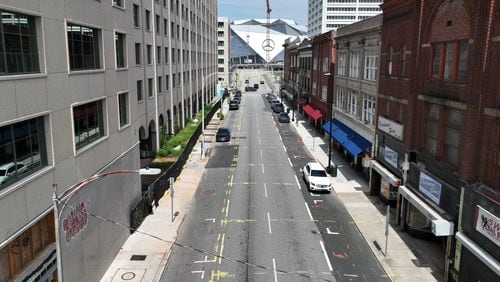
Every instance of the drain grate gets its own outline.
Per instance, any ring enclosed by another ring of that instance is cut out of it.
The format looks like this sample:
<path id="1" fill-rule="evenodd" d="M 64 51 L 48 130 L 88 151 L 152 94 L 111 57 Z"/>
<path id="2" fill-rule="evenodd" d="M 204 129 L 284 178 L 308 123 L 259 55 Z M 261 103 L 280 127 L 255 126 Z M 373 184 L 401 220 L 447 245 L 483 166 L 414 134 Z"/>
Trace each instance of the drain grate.
<path id="1" fill-rule="evenodd" d="M 145 255 L 132 255 L 130 259 L 132 261 L 143 261 L 145 260 L 147 256 Z"/>

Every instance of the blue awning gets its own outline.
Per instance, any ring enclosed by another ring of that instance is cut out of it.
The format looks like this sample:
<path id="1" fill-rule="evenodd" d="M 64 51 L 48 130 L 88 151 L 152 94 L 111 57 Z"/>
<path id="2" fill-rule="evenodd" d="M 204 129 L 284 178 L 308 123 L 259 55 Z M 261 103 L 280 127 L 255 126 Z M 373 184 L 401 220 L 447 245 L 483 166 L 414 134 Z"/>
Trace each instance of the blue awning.
<path id="1" fill-rule="evenodd" d="M 372 145 L 371 142 L 366 139 L 344 124 L 335 118 L 330 121 L 326 123 L 322 126 L 326 133 L 343 146 L 351 156 L 355 157 L 356 156 Z M 330 128 L 332 129 L 332 133 L 330 133 Z"/>

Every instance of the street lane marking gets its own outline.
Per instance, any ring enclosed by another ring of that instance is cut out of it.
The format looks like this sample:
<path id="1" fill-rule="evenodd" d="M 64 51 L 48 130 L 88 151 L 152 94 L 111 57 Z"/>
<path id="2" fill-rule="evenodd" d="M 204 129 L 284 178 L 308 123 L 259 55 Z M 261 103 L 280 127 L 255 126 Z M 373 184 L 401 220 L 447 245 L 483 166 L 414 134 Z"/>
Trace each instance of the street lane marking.
<path id="1" fill-rule="evenodd" d="M 320 197 L 320 195 L 312 193 L 311 191 L 310 193 L 312 197 Z"/>
<path id="2" fill-rule="evenodd" d="M 200 261 L 194 261 L 194 263 L 209 263 L 217 261 L 215 259 L 213 260 L 208 260 L 208 256 L 205 256 L 205 259 Z"/>
<path id="3" fill-rule="evenodd" d="M 229 186 L 232 187 L 233 183 L 233 175 L 231 175 L 231 178 Z"/>
<path id="4" fill-rule="evenodd" d="M 214 224 L 216 220 L 215 218 L 208 218 L 204 220 L 207 221 L 212 221 Z"/>
<path id="5" fill-rule="evenodd" d="M 323 241 L 320 240 L 320 243 L 322 250 L 323 253 L 327 263 L 330 271 L 333 271 L 333 269 L 329 258 L 326 251 Z"/>
<path id="6" fill-rule="evenodd" d="M 273 264 L 274 276 L 275 282 L 279 281 L 277 279 L 277 274 L 276 267 L 275 258 L 273 258 Z"/>
<path id="7" fill-rule="evenodd" d="M 264 164 L 261 164 L 262 168 L 262 173 L 265 174 L 264 168 Z"/>
<path id="8" fill-rule="evenodd" d="M 314 204 L 317 204 L 319 202 L 323 202 L 323 200 L 313 200 Z"/>
<path id="9" fill-rule="evenodd" d="M 227 204 L 225 212 L 225 216 L 228 217 L 228 213 L 230 200 L 228 198 L 227 203 Z"/>
<path id="10" fill-rule="evenodd" d="M 281 134 L 279 137 L 282 142 L 283 140 L 281 136 Z"/>
<path id="11" fill-rule="evenodd" d="M 269 233 L 272 234 L 271 225 L 270 215 L 268 211 L 267 215 L 268 219 L 268 223 Z"/>
<path id="12" fill-rule="evenodd" d="M 221 264 L 222 258 L 222 254 L 224 246 L 224 242 L 225 234 L 226 233 L 222 234 L 221 247 L 219 255 L 219 264 Z"/>
<path id="13" fill-rule="evenodd" d="M 264 183 L 265 197 L 267 198 L 268 197 L 267 190 L 267 185 L 268 184 Z"/>
<path id="14" fill-rule="evenodd" d="M 293 165 L 289 157 L 288 156 L 288 160 L 290 164 L 290 166 L 294 167 L 293 166 Z"/>
<path id="15" fill-rule="evenodd" d="M 283 148 L 286 154 L 287 150 L 284 144 L 283 146 Z"/>
<path id="16" fill-rule="evenodd" d="M 301 186 L 298 179 L 297 175 L 295 175 L 295 179 L 298 187 L 300 191 L 301 187 Z"/>
<path id="17" fill-rule="evenodd" d="M 333 232 L 328 229 L 330 228 L 326 228 L 327 234 L 332 235 L 337 235 L 340 233 L 337 232 Z"/>
<path id="18" fill-rule="evenodd" d="M 203 270 L 199 271 L 192 271 L 192 273 L 201 273 L 201 279 L 204 279 L 205 271 Z"/>
<path id="19" fill-rule="evenodd" d="M 305 205 L 309 216 L 310 218 L 310 220 L 314 220 L 312 216 L 311 212 L 306 202 Z"/>
<path id="20" fill-rule="evenodd" d="M 260 151 L 260 157 L 263 158 L 262 148 Z"/>
<path id="21" fill-rule="evenodd" d="M 259 145 L 261 145 L 261 138 L 259 138 L 258 141 L 259 141 Z"/>

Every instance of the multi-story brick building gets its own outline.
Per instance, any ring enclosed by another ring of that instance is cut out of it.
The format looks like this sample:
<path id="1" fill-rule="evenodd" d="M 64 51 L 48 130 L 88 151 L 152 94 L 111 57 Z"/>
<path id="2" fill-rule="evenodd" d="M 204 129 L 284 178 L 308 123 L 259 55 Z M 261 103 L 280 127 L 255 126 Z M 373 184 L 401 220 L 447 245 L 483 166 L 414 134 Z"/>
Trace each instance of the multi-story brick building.
<path id="1" fill-rule="evenodd" d="M 337 48 L 337 60 L 335 80 L 335 94 L 333 110 L 334 114 L 332 137 L 335 141 L 336 146 L 358 171 L 363 171 L 365 177 L 369 178 L 369 164 L 366 160 L 371 154 L 375 133 L 375 113 L 378 88 L 378 73 L 382 24 L 382 15 L 378 15 L 338 29 L 335 39 Z M 324 126 L 329 133 L 329 124 Z"/>
<path id="2" fill-rule="evenodd" d="M 498 72 L 496 67 L 500 62 L 500 5 L 495 1 L 420 1 L 386 0 L 382 6 L 384 14 L 381 50 L 379 94 L 377 104 L 377 123 L 374 171 L 371 183 L 373 192 L 389 189 L 398 195 L 397 221 L 405 231 L 416 236 L 428 235 L 443 240 L 443 257 L 444 280 L 456 279 L 460 281 L 493 281 L 498 279 L 500 259 L 498 229 L 499 225 L 500 149 L 500 98 Z M 381 179 L 401 181 L 401 187 L 381 186 Z"/>
<path id="3" fill-rule="evenodd" d="M 134 0 L 82 1 L 63 0 L 49 1 L 0 1 L 0 225 L 0 281 L 57 281 L 56 271 L 62 272 L 61 281 L 98 281 L 129 235 L 129 230 L 88 216 L 86 211 L 123 223 L 130 223 L 132 206 L 142 197 L 139 173 L 141 151 L 145 155 L 158 148 L 160 127 L 165 126 L 167 133 L 172 133 L 201 108 L 201 85 L 203 77 L 216 71 L 216 1 L 187 0 L 153 1 Z M 52 195 L 54 186 L 61 195 L 76 184 L 98 173 L 125 169 L 131 172 L 107 177 L 87 184 L 64 199 L 64 205 L 60 205 L 59 230 L 55 229 Z M 216 77 L 212 75 L 207 83 L 206 102 L 213 98 Z M 56 260 L 56 234 L 60 234 L 60 259 Z"/>

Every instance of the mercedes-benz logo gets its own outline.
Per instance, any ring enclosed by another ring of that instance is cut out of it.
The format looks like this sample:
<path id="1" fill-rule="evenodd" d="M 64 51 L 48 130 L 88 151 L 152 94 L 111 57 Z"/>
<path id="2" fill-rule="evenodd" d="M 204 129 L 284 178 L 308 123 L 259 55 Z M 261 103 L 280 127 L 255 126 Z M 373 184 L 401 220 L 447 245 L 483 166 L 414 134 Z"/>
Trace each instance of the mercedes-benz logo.
<path id="1" fill-rule="evenodd" d="M 275 48 L 275 44 L 273 40 L 271 39 L 265 39 L 263 42 L 262 47 L 264 51 L 271 51 Z"/>

